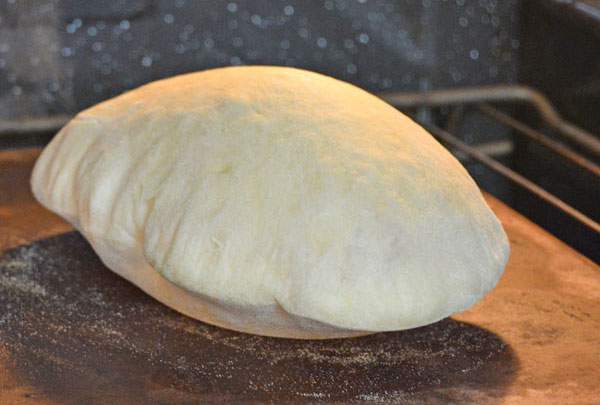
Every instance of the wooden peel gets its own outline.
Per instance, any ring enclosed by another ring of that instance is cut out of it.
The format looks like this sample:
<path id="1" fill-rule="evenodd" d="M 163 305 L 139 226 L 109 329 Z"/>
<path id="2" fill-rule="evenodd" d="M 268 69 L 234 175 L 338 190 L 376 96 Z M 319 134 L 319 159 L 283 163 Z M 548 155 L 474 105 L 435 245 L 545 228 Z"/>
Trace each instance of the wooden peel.
<path id="1" fill-rule="evenodd" d="M 600 357 L 600 301 L 600 270 L 597 266 L 492 197 L 486 197 L 506 229 L 512 243 L 512 258 L 498 287 L 471 310 L 429 326 L 408 331 L 373 335 L 361 338 L 327 341 L 302 341 L 275 339 L 230 332 L 187 318 L 163 306 L 105 268 L 83 239 L 65 223 L 34 202 L 29 191 L 29 173 L 39 150 L 0 151 L 0 329 L 0 403 L 105 403 L 110 401 L 131 402 L 297 402 L 338 401 L 342 403 L 368 401 L 451 402 L 592 402 L 600 396 L 598 361 Z"/>

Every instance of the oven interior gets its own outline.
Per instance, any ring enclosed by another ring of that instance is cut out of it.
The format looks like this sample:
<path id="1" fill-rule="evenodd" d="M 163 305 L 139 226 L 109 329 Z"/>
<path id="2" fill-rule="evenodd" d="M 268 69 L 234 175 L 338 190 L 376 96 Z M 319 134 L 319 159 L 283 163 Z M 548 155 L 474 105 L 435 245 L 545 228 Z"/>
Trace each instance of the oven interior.
<path id="1" fill-rule="evenodd" d="M 181 73 L 225 65 L 262 64 L 295 66 L 318 71 L 358 85 L 385 98 L 423 124 L 463 162 L 480 186 L 593 260 L 600 262 L 600 172 L 599 168 L 600 98 L 600 5 L 597 1 L 521 0 L 460 0 L 411 2 L 402 0 L 242 1 L 134 0 L 84 2 L 43 0 L 36 2 L 0 2 L 0 148 L 12 148 L 45 144 L 65 121 L 84 108 L 146 82 Z"/>

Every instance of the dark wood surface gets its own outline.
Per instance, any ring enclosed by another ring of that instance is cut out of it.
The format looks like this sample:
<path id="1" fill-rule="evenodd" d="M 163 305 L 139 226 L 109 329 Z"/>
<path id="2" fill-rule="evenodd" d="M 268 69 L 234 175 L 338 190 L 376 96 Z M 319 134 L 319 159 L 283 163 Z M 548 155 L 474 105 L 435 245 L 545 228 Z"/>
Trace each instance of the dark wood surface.
<path id="1" fill-rule="evenodd" d="M 35 149 L 0 152 L 0 403 L 101 403 L 322 402 L 375 402 L 574 403 L 600 403 L 600 268 L 492 197 L 486 198 L 505 226 L 511 242 L 512 254 L 507 270 L 497 288 L 472 309 L 432 325 L 408 331 L 378 334 L 360 338 L 326 341 L 302 341 L 267 338 L 231 332 L 194 321 L 163 306 L 105 268 L 82 237 L 67 224 L 35 202 L 29 191 L 29 173 L 39 151 Z"/>

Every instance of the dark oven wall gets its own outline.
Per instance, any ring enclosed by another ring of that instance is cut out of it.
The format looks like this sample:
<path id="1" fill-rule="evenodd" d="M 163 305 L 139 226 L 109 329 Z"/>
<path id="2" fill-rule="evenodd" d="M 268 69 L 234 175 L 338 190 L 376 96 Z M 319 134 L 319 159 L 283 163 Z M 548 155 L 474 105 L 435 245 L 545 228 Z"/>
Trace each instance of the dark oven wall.
<path id="1" fill-rule="evenodd" d="M 564 117 L 596 135 L 600 134 L 600 0 L 573 1 L 551 0 L 530 0 L 523 2 L 521 22 L 521 39 L 518 73 L 520 81 L 538 89 L 550 98 L 552 102 Z M 513 156 L 513 168 L 517 171 L 578 209 L 596 221 L 600 221 L 600 180 L 597 176 L 563 159 L 534 143 L 515 137 L 515 150 Z M 600 236 L 562 212 L 548 205 L 540 204 L 538 199 L 520 189 L 514 188 L 511 199 L 513 207 L 596 261 L 600 263 Z M 537 128 L 543 129 L 557 140 L 564 142 L 564 138 L 557 137 L 530 111 L 520 111 L 522 119 Z M 588 150 L 571 146 L 598 163 L 597 155 L 591 155 Z"/>
<path id="2" fill-rule="evenodd" d="M 368 0 L 282 1 L 265 0 L 247 1 L 135 0 L 105 1 L 21 1 L 5 0 L 0 3 L 0 118 L 53 115 L 59 113 L 73 113 L 97 102 L 154 79 L 217 66 L 244 64 L 267 64 L 296 66 L 315 70 L 349 81 L 374 92 L 395 89 L 427 89 L 453 86 L 516 81 L 516 57 L 520 43 L 517 37 L 518 2 L 489 0 L 415 1 Z"/>

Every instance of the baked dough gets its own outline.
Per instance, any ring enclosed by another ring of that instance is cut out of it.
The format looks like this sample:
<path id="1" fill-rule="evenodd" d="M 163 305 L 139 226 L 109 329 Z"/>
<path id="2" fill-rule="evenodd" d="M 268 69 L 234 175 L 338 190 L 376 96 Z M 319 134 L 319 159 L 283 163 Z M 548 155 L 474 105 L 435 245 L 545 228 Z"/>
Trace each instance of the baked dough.
<path id="1" fill-rule="evenodd" d="M 103 263 L 159 301 L 193 318 L 229 329 L 263 335 L 298 338 L 332 338 L 411 328 L 429 324 L 471 306 L 497 284 L 508 258 L 509 247 L 505 233 L 465 169 L 429 133 L 393 107 L 354 86 L 316 73 L 290 68 L 257 66 L 214 69 L 154 82 L 83 111 L 61 130 L 39 157 L 32 176 L 32 190 L 41 203 L 73 224 L 89 241 Z"/>

